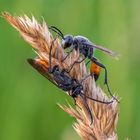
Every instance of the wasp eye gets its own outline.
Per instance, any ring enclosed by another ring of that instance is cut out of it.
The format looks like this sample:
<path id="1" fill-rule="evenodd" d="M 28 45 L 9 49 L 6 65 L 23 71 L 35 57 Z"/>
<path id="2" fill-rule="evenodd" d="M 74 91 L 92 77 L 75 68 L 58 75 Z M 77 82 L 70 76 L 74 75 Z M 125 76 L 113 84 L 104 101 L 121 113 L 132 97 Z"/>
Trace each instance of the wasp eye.
<path id="1" fill-rule="evenodd" d="M 64 38 L 63 42 L 62 40 L 62 45 L 64 48 L 65 49 L 70 47 L 73 43 L 73 36 L 69 35 L 66 35 Z"/>

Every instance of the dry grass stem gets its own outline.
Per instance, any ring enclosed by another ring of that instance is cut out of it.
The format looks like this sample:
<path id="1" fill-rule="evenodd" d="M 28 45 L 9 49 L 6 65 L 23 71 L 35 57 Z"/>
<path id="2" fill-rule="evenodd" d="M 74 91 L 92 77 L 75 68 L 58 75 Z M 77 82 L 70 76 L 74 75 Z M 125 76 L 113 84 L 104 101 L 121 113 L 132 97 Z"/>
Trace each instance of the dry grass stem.
<path id="1" fill-rule="evenodd" d="M 66 106 L 64 105 L 59 105 L 62 109 L 75 118 L 76 118 L 77 122 L 73 125 L 77 133 L 85 140 L 117 140 L 116 127 L 118 119 L 118 105 L 116 101 L 115 101 L 111 104 L 108 105 L 96 102 L 80 96 L 79 95 L 76 99 L 77 104 L 74 109 L 71 105 Z M 44 70 L 45 71 L 49 61 L 49 53 L 50 47 L 54 39 L 51 33 L 49 32 L 48 27 L 44 20 L 42 24 L 38 23 L 36 19 L 33 16 L 32 19 L 31 19 L 25 15 L 21 17 L 12 16 L 8 13 L 4 11 L 3 16 L 3 17 L 19 32 L 26 42 L 28 42 L 35 50 L 37 54 L 37 58 L 33 59 L 38 62 L 42 61 L 46 63 L 41 63 L 41 65 Z M 57 64 L 62 69 L 70 67 L 73 62 L 82 58 L 79 58 L 79 53 L 75 51 L 73 51 L 69 57 L 62 63 L 61 61 L 65 56 L 66 55 L 61 45 L 59 38 L 57 38 L 53 45 L 52 54 L 52 64 L 53 66 Z M 97 87 L 93 78 L 90 77 L 85 80 L 83 84 L 84 88 L 84 94 L 93 98 L 103 101 L 109 101 L 109 99 L 106 94 L 102 91 L 100 87 Z M 85 62 L 82 62 L 82 63 L 74 65 L 74 68 L 70 71 L 70 76 L 76 78 L 77 80 L 81 80 L 82 78 L 88 74 L 88 72 L 85 65 Z M 89 107 L 91 111 L 93 118 L 91 116 L 87 108 L 88 107 Z M 93 119 L 93 123 L 91 125 L 91 119 Z"/>

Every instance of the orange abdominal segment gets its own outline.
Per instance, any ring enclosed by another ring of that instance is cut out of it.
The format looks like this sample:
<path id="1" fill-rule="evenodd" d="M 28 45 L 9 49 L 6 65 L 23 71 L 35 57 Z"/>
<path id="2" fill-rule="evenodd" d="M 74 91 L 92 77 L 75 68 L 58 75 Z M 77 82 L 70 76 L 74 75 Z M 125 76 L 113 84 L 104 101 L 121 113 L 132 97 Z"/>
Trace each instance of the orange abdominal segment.
<path id="1" fill-rule="evenodd" d="M 49 67 L 49 63 L 46 61 L 42 59 L 38 58 L 34 59 L 28 59 L 29 64 L 30 64 L 39 72 L 44 75 L 47 71 L 48 72 Z"/>
<path id="2" fill-rule="evenodd" d="M 91 62 L 90 71 L 90 73 L 93 77 L 94 75 L 95 81 L 97 80 L 99 75 L 100 75 L 101 67 L 96 64 L 93 62 Z"/>
<path id="3" fill-rule="evenodd" d="M 42 66 L 41 67 L 44 71 L 48 71 L 49 66 L 48 62 L 47 62 L 44 60 L 40 59 L 36 59 L 36 63 L 38 66 Z"/>

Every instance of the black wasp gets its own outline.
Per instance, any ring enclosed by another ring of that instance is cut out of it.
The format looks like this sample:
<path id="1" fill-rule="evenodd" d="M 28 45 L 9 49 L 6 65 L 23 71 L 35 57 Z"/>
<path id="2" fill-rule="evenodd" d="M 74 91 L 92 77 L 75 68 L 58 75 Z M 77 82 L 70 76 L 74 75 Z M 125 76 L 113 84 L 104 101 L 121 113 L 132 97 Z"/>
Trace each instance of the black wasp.
<path id="1" fill-rule="evenodd" d="M 110 90 L 108 82 L 107 70 L 105 66 L 106 65 L 104 65 L 97 60 L 98 59 L 93 56 L 94 50 L 95 48 L 100 50 L 114 57 L 116 57 L 117 54 L 114 52 L 108 49 L 101 46 L 97 45 L 94 44 L 85 37 L 81 36 L 75 36 L 69 35 L 69 34 L 64 36 L 62 32 L 56 27 L 55 26 L 51 26 L 48 28 L 55 32 L 61 37 L 62 37 L 62 47 L 65 49 L 70 48 L 70 50 L 66 56 L 62 61 L 64 61 L 70 54 L 73 50 L 79 50 L 80 53 L 83 57 L 83 59 L 79 61 L 75 61 L 70 68 L 69 71 L 73 68 L 74 64 L 79 63 L 80 63 L 86 59 L 86 58 L 91 59 L 85 64 L 87 65 L 90 61 L 95 64 L 94 65 L 94 66 L 103 68 L 105 71 L 105 77 L 104 84 L 106 84 L 109 94 L 118 102 L 119 102 L 113 95 Z M 94 73 L 91 73 L 91 75 L 94 75 Z M 95 76 L 95 80 L 97 80 L 96 78 Z M 94 69 L 93 67 L 92 69 Z"/>
<path id="2" fill-rule="evenodd" d="M 65 69 L 61 70 L 58 65 L 56 65 L 52 67 L 51 60 L 51 53 L 52 47 L 50 47 L 49 62 L 44 61 L 46 60 L 41 60 L 40 58 L 32 59 L 28 59 L 28 61 L 38 72 L 44 76 L 49 80 L 55 85 L 64 91 L 68 92 L 70 96 L 72 96 L 74 100 L 79 94 L 81 97 L 85 97 L 91 100 L 95 100 L 94 101 L 106 104 L 109 104 L 113 102 L 113 101 L 106 102 L 95 99 L 92 98 L 85 95 L 83 91 L 83 87 L 82 82 L 90 75 L 85 76 L 80 82 L 77 80 L 73 78 L 67 73 Z M 89 112 L 92 120 L 92 115 L 90 110 L 86 102 L 85 101 L 85 106 Z"/>

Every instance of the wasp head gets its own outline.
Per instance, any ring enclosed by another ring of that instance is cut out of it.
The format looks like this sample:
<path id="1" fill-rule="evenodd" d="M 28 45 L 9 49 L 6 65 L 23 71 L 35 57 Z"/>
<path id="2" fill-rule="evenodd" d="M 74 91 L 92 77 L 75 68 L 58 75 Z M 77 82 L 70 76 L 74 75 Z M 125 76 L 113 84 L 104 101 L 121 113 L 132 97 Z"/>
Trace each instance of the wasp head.
<path id="1" fill-rule="evenodd" d="M 73 36 L 71 35 L 67 35 L 63 37 L 65 38 L 62 40 L 62 47 L 65 49 L 70 47 L 73 43 Z"/>

